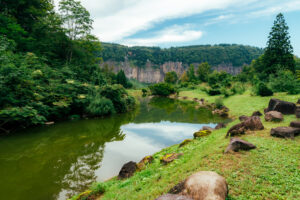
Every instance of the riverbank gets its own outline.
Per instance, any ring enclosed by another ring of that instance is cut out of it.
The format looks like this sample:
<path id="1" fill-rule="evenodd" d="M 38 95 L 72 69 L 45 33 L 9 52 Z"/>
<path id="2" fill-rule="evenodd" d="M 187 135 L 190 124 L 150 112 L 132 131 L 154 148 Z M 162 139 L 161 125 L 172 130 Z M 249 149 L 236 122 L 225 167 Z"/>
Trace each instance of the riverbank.
<path id="1" fill-rule="evenodd" d="M 91 189 L 96 192 L 101 190 L 105 192 L 100 199 L 154 199 L 162 194 L 167 193 L 169 189 L 190 175 L 201 170 L 215 171 L 226 178 L 229 186 L 229 199 L 297 199 L 300 195 L 300 167 L 299 155 L 300 151 L 300 137 L 296 137 L 294 141 L 271 137 L 270 132 L 271 128 L 282 126 L 288 126 L 290 122 L 296 120 L 295 115 L 284 115 L 284 121 L 279 123 L 267 122 L 262 118 L 265 129 L 261 131 L 255 131 L 239 137 L 254 144 L 258 147 L 248 152 L 240 152 L 232 154 L 222 154 L 229 142 L 229 138 L 225 138 L 226 133 L 229 128 L 240 121 L 237 118 L 241 115 L 251 115 L 253 111 L 258 110 L 263 113 L 263 109 L 267 107 L 270 99 L 275 98 L 292 102 L 296 102 L 300 95 L 287 95 L 283 93 L 276 94 L 272 97 L 265 97 L 251 96 L 250 91 L 246 91 L 243 95 L 236 95 L 224 99 L 224 105 L 230 109 L 230 115 L 236 119 L 227 126 L 228 127 L 219 130 L 215 130 L 212 134 L 204 138 L 193 140 L 190 144 L 178 149 L 178 145 L 174 145 L 154 154 L 154 162 L 148 166 L 145 170 L 135 173 L 131 178 L 124 180 L 118 180 L 114 178 L 106 182 L 95 184 Z M 203 98 L 212 104 L 218 96 L 208 96 L 199 89 L 194 90 L 187 90 L 179 92 L 179 98 L 185 97 L 189 100 L 196 98 Z M 165 166 L 160 164 L 160 159 L 165 153 L 184 153 L 181 158 Z M 135 94 L 139 95 L 139 92 L 129 91 L 131 95 Z"/>

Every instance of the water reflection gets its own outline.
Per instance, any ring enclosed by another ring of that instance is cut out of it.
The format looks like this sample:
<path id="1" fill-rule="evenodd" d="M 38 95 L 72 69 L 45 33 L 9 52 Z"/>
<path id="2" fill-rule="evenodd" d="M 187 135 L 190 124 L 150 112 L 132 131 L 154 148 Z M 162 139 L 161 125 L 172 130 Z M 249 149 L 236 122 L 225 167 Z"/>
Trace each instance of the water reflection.
<path id="1" fill-rule="evenodd" d="M 167 146 L 177 143 L 186 138 L 191 137 L 193 132 L 197 131 L 205 124 L 212 126 L 223 119 L 211 115 L 211 111 L 195 109 L 195 104 L 178 102 L 174 100 L 156 98 L 142 100 L 139 109 L 128 114 L 114 116 L 109 118 L 77 121 L 60 123 L 50 127 L 44 127 L 27 130 L 17 134 L 0 138 L 0 188 L 1 198 L 14 200 L 23 199 L 52 199 L 62 199 L 84 190 L 92 182 L 105 180 L 117 174 L 123 164 L 130 160 L 139 161 L 143 156 L 154 153 Z"/>

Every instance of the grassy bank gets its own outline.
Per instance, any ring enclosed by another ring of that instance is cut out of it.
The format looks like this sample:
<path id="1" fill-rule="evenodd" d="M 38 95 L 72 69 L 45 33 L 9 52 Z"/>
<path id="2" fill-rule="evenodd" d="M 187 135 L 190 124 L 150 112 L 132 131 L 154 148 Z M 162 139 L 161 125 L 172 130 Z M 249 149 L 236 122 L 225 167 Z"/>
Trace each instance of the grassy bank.
<path id="1" fill-rule="evenodd" d="M 174 145 L 154 154 L 154 163 L 148 165 L 146 169 L 137 173 L 132 177 L 126 180 L 118 180 L 114 178 L 104 183 L 95 184 L 92 190 L 99 190 L 104 188 L 105 192 L 100 199 L 128 199 L 132 200 L 137 199 L 153 199 L 165 193 L 176 184 L 195 172 L 203 170 L 215 171 L 225 177 L 229 186 L 229 199 L 251 199 L 255 200 L 264 199 L 297 199 L 300 195 L 300 137 L 296 137 L 295 140 L 288 140 L 276 138 L 270 136 L 270 129 L 274 127 L 283 126 L 287 126 L 291 121 L 296 120 L 295 115 L 284 116 L 284 121 L 280 123 L 267 122 L 262 118 L 265 129 L 261 131 L 257 131 L 249 133 L 240 137 L 258 146 L 257 148 L 248 152 L 240 152 L 232 154 L 222 154 L 229 142 L 229 138 L 225 139 L 225 135 L 228 129 L 233 125 L 239 122 L 236 118 L 241 115 L 250 115 L 254 111 L 259 110 L 263 113 L 263 109 L 267 107 L 270 97 L 265 97 L 251 96 L 248 90 L 245 94 L 234 96 L 224 99 L 224 103 L 230 110 L 230 115 L 236 119 L 225 128 L 215 131 L 207 137 L 195 140 L 182 148 L 178 148 L 178 145 Z M 191 101 L 194 98 L 203 98 L 212 103 L 217 97 L 210 97 L 200 90 L 196 90 L 181 91 L 179 97 L 187 96 Z M 161 165 L 159 159 L 166 153 L 172 153 L 170 152 L 185 153 L 181 158 L 165 166 Z M 273 96 L 280 99 L 289 101 L 296 102 L 299 96 L 280 93 Z M 140 92 L 130 91 L 132 93 L 139 95 Z"/>

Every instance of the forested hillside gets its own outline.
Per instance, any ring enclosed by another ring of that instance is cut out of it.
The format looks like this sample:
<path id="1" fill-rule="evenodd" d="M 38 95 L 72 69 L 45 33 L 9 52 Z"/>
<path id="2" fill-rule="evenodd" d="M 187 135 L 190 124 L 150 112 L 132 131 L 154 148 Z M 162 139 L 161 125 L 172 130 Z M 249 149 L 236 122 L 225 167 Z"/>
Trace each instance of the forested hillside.
<path id="1" fill-rule="evenodd" d="M 154 47 L 129 47 L 117 44 L 103 43 L 102 45 L 103 51 L 101 52 L 101 56 L 104 61 L 114 61 L 119 62 L 124 61 L 126 56 L 130 60 L 137 66 L 141 67 L 145 66 L 146 62 L 149 61 L 156 65 L 160 65 L 166 62 L 170 61 L 177 62 L 181 62 L 188 65 L 193 63 L 197 63 L 208 62 L 211 66 L 216 66 L 220 64 L 229 64 L 235 67 L 240 67 L 246 64 L 250 64 L 252 60 L 258 58 L 263 52 L 263 50 L 259 48 L 248 46 L 232 44 L 206 45 L 199 45 L 193 46 L 164 48 Z"/>

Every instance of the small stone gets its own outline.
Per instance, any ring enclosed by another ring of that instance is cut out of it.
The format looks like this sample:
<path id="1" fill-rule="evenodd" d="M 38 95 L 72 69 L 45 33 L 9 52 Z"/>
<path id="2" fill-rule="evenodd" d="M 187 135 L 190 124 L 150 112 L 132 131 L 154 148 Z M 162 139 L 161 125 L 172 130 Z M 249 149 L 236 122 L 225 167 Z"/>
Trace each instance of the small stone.
<path id="1" fill-rule="evenodd" d="M 294 121 L 290 123 L 290 127 L 299 128 L 300 128 L 300 121 Z"/>
<path id="2" fill-rule="evenodd" d="M 183 153 L 169 153 L 165 154 L 161 159 L 161 161 L 163 164 L 167 164 L 173 161 L 183 155 Z"/>
<path id="3" fill-rule="evenodd" d="M 137 164 L 135 162 L 131 161 L 129 162 L 125 164 L 124 164 L 119 173 L 118 178 L 121 179 L 128 178 L 132 176 L 136 170 L 137 168 Z"/>
<path id="4" fill-rule="evenodd" d="M 203 125 L 202 130 L 207 130 L 212 132 L 212 131 L 215 129 L 208 126 L 204 126 Z"/>
<path id="5" fill-rule="evenodd" d="M 224 123 L 218 123 L 216 127 L 214 128 L 217 129 L 226 128 L 226 124 Z"/>
<path id="6" fill-rule="evenodd" d="M 194 140 L 191 139 L 185 139 L 184 141 L 179 144 L 179 148 L 184 146 L 191 142 L 192 141 Z"/>
<path id="7" fill-rule="evenodd" d="M 271 129 L 271 133 L 270 131 L 271 136 L 276 137 L 285 138 L 289 138 L 294 139 L 294 137 L 300 134 L 300 128 L 288 127 L 279 127 Z"/>
<path id="8" fill-rule="evenodd" d="M 254 111 L 252 114 L 252 116 L 262 116 L 263 114 L 259 111 Z"/>
<path id="9" fill-rule="evenodd" d="M 147 165 L 152 163 L 154 159 L 150 154 L 149 156 L 145 156 L 137 165 L 137 168 L 139 171 L 145 168 L 146 166 Z"/>
<path id="10" fill-rule="evenodd" d="M 275 111 L 270 111 L 266 113 L 265 114 L 265 120 L 268 121 L 279 122 L 283 121 L 283 117 L 282 113 Z"/>
<path id="11" fill-rule="evenodd" d="M 194 138 L 194 139 L 199 137 L 203 137 L 208 135 L 211 134 L 211 131 L 207 130 L 201 130 L 197 132 L 196 132 L 193 134 Z"/>
<path id="12" fill-rule="evenodd" d="M 256 147 L 256 146 L 246 141 L 242 140 L 238 138 L 231 138 L 230 143 L 227 148 L 226 147 L 225 153 L 227 153 L 231 151 L 238 152 L 240 150 L 247 150 L 245 151 L 249 150 L 257 148 Z"/>

